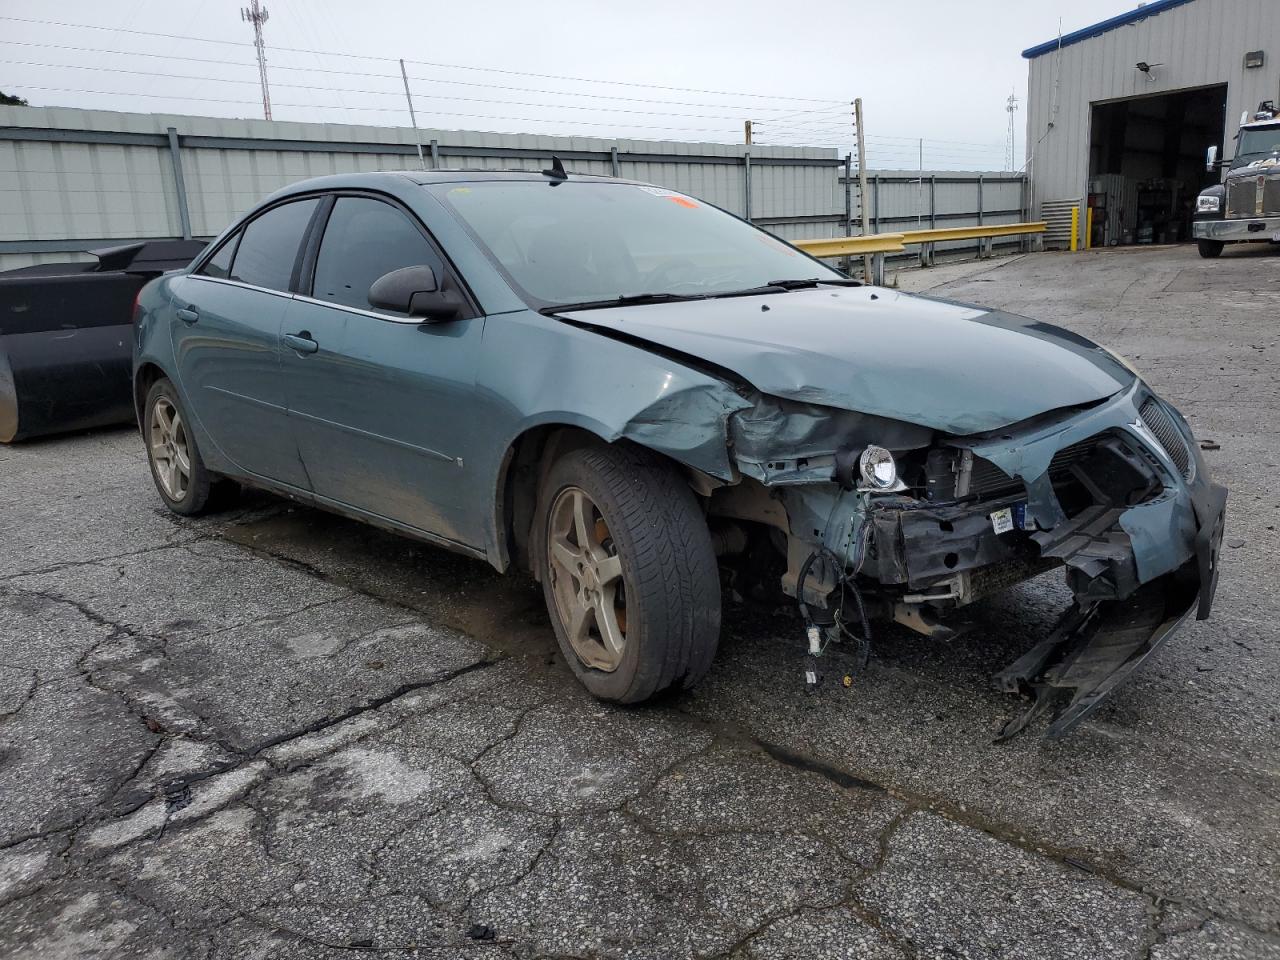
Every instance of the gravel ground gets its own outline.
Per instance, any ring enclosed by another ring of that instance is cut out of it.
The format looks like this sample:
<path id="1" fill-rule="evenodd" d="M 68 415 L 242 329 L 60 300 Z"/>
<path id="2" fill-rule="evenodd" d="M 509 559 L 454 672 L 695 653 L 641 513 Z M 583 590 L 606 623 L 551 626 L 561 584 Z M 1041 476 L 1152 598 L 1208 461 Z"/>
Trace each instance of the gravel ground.
<path id="1" fill-rule="evenodd" d="M 710 678 L 692 693 L 641 709 L 609 709 L 584 696 L 559 659 L 534 586 L 470 561 L 261 495 L 248 495 L 234 511 L 192 523 L 167 515 L 153 490 L 136 433 L 121 429 L 0 448 L 0 957 L 337 958 L 359 951 L 434 958 L 576 957 L 901 958 L 1280 958 L 1280 762 L 1276 467 L 1280 458 L 1276 255 L 1264 247 L 1202 262 L 1190 247 L 1029 256 L 900 274 L 902 287 L 1013 310 L 1062 324 L 1122 352 L 1220 448 L 1205 455 L 1232 492 L 1222 581 L 1213 618 L 1178 635 L 1113 701 L 1058 745 L 1030 733 L 996 746 L 990 736 L 1020 705 L 990 688 L 989 674 L 1041 638 L 1068 596 L 1056 577 L 1042 578 L 976 608 L 974 630 L 947 646 L 885 629 L 870 667 L 844 688 L 854 658 L 837 650 L 816 695 L 802 693 L 802 642 L 797 620 L 729 609 L 721 652 Z"/>

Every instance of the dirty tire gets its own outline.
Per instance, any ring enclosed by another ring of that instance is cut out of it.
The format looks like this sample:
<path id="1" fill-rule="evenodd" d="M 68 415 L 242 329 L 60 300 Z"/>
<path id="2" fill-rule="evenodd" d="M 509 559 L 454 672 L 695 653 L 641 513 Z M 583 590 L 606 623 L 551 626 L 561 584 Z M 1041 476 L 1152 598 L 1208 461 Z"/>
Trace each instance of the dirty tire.
<path id="1" fill-rule="evenodd" d="M 709 669 L 719 640 L 721 603 L 719 572 L 705 517 L 687 483 L 671 466 L 647 451 L 625 445 L 597 446 L 571 450 L 552 466 L 541 488 L 535 526 L 535 556 L 549 614 L 563 655 L 577 677 L 592 694 L 607 701 L 638 703 L 677 685 L 687 689 L 703 678 Z M 625 595 L 625 642 L 617 666 L 607 671 L 587 665 L 575 650 L 559 614 L 553 588 L 549 546 L 553 504 L 562 493 L 575 488 L 586 493 L 600 514 L 620 557 Z"/>
<path id="2" fill-rule="evenodd" d="M 155 382 L 148 392 L 143 410 L 142 431 L 153 481 L 165 505 L 174 513 L 185 516 L 195 516 L 216 508 L 234 493 L 235 485 L 210 473 L 204 465 L 193 435 L 189 430 L 190 419 L 172 382 L 163 376 Z M 187 460 L 186 481 L 175 490 L 172 481 L 167 482 L 163 477 L 168 474 L 164 460 L 158 460 L 154 442 L 157 407 L 175 414 L 182 429 L 180 444 Z"/>
<path id="3" fill-rule="evenodd" d="M 1210 239 L 1200 239 L 1196 241 L 1199 254 L 1202 258 L 1210 259 L 1219 257 L 1223 251 L 1225 244 L 1224 242 Z"/>

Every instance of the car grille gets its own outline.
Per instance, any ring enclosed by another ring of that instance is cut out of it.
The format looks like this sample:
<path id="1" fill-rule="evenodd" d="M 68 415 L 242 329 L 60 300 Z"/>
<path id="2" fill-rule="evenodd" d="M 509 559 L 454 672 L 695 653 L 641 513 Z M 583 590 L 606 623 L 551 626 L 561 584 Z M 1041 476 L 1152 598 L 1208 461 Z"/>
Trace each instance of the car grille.
<path id="1" fill-rule="evenodd" d="M 1227 217 L 1252 217 L 1256 215 L 1257 205 L 1257 186 L 1255 177 L 1247 176 L 1230 180 L 1227 186 Z"/>
<path id="2" fill-rule="evenodd" d="M 1192 474 L 1192 458 L 1185 438 L 1164 406 L 1155 397 L 1148 397 L 1140 407 L 1140 416 L 1184 478 L 1190 481 Z"/>
<path id="3" fill-rule="evenodd" d="M 979 457 L 973 457 L 968 494 L 983 499 L 989 499 L 1003 494 L 1020 491 L 1023 487 L 1022 481 L 1011 478 L 991 462 Z M 1071 466 L 1087 457 L 1101 439 L 1095 436 L 1077 442 L 1058 451 L 1051 461 L 1049 471 L 1051 481 L 1056 482 L 1068 472 Z"/>
<path id="4" fill-rule="evenodd" d="M 1267 179 L 1264 190 L 1264 214 L 1268 216 L 1280 216 L 1280 176 Z"/>

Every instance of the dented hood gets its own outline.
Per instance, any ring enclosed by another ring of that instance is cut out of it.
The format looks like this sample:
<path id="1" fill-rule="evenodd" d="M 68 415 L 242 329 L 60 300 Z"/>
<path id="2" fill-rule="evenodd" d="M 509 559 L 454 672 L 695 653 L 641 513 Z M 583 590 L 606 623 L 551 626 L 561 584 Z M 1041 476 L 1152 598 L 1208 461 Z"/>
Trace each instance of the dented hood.
<path id="1" fill-rule="evenodd" d="M 1093 403 L 1132 383 L 1133 375 L 1104 349 L 1068 331 L 1014 315 L 873 287 L 827 287 L 774 294 L 573 311 L 560 314 L 576 323 L 619 334 L 700 359 L 732 372 L 764 393 L 793 400 L 888 417 L 959 435 L 988 431 L 1058 408 Z"/>

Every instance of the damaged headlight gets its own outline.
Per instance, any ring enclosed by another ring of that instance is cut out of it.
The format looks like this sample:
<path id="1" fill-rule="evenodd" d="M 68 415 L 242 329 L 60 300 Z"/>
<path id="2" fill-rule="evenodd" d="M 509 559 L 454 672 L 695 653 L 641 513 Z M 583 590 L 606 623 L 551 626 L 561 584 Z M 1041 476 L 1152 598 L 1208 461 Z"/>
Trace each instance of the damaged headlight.
<path id="1" fill-rule="evenodd" d="M 871 445 L 864 450 L 859 459 L 859 471 L 863 482 L 867 487 L 878 490 L 890 490 L 898 484 L 897 466 L 891 452 L 883 447 Z"/>

